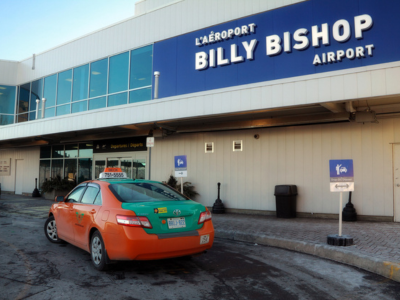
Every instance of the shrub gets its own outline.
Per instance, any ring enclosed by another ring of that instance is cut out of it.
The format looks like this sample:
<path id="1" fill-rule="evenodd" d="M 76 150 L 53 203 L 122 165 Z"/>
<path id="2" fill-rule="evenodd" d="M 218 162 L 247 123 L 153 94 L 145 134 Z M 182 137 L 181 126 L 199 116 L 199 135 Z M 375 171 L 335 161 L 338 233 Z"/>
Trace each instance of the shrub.
<path id="1" fill-rule="evenodd" d="M 70 181 L 66 178 L 62 179 L 58 174 L 57 176 L 48 180 L 44 181 L 41 187 L 42 192 L 47 193 L 45 192 L 50 192 L 54 190 L 71 191 L 76 185 L 74 181 Z"/>
<path id="2" fill-rule="evenodd" d="M 184 182 L 183 185 L 183 194 L 189 198 L 192 199 L 196 196 L 200 194 L 194 190 L 194 187 L 191 182 Z M 168 178 L 167 185 L 168 185 L 176 190 L 180 192 L 181 190 L 181 185 L 179 184 L 178 183 L 177 179 L 172 175 L 170 175 L 169 180 Z"/>

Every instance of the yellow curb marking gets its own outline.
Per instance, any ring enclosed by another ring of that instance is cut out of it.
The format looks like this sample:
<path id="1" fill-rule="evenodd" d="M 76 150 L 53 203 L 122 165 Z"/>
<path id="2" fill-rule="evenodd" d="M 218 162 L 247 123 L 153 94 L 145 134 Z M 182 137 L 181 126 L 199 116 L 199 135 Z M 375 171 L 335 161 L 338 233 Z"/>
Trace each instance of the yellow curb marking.
<path id="1" fill-rule="evenodd" d="M 392 279 L 394 274 L 398 272 L 400 269 L 400 265 L 395 263 L 389 262 L 383 262 L 384 266 L 390 266 L 390 273 L 389 278 Z"/>

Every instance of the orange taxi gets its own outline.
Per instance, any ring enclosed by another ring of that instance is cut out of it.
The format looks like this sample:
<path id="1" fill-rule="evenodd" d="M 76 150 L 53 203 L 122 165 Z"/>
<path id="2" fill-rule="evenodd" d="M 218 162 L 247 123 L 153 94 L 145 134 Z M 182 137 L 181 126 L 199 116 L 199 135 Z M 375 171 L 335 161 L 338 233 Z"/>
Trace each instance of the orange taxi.
<path id="1" fill-rule="evenodd" d="M 214 230 L 211 218 L 211 212 L 204 206 L 186 197 L 163 183 L 145 180 L 134 180 L 127 178 L 125 173 L 118 168 L 107 168 L 97 180 L 87 181 L 78 185 L 65 197 L 59 196 L 55 198 L 56 203 L 51 206 L 44 228 L 45 235 L 53 244 L 65 241 L 85 250 L 90 253 L 94 267 L 99 270 L 104 270 L 111 262 L 126 260 L 152 260 L 185 256 L 202 253 L 213 246 Z"/>

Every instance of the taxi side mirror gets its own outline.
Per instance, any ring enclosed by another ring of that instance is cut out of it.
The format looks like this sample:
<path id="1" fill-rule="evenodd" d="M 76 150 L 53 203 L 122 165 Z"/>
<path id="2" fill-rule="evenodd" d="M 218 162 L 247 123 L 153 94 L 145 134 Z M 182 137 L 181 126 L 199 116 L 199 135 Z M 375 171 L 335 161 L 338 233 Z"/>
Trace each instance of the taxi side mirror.
<path id="1" fill-rule="evenodd" d="M 64 197 L 62 196 L 56 196 L 55 198 L 55 202 L 64 202 Z"/>

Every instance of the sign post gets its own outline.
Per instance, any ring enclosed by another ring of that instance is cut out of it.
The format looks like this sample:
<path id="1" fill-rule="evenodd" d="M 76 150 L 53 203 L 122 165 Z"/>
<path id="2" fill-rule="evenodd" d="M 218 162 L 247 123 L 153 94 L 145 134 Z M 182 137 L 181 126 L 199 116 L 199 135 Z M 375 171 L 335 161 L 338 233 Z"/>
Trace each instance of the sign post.
<path id="1" fill-rule="evenodd" d="M 348 236 L 342 236 L 342 219 L 343 197 L 343 192 L 350 192 L 354 191 L 354 179 L 353 160 L 349 159 L 345 160 L 329 160 L 330 172 L 330 192 L 340 192 L 339 215 L 339 235 L 328 235 L 328 244 L 332 245 L 345 246 L 349 246 L 353 244 L 353 239 Z"/>
<path id="2" fill-rule="evenodd" d="M 181 178 L 181 192 L 183 195 L 183 177 L 187 177 L 187 156 L 185 155 L 179 155 L 181 156 L 176 156 L 174 157 L 175 173 L 175 177 Z"/>
<path id="3" fill-rule="evenodd" d="M 151 180 L 151 150 L 153 146 L 154 148 L 154 137 L 147 137 L 146 142 L 146 147 L 150 148 L 149 149 L 149 180 Z"/>

